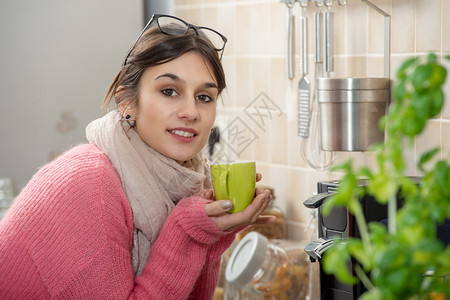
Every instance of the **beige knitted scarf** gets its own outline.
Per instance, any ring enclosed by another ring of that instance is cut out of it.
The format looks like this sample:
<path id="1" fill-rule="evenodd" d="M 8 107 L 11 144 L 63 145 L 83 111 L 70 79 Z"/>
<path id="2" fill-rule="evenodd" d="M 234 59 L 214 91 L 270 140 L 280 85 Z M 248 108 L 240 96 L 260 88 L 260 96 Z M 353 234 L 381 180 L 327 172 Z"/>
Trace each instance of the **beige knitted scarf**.
<path id="1" fill-rule="evenodd" d="M 93 121 L 86 127 L 86 136 L 89 142 L 98 146 L 108 157 L 119 174 L 133 213 L 134 233 L 131 253 L 133 268 L 135 276 L 139 275 L 145 265 L 151 246 L 155 241 L 166 219 L 178 201 L 185 197 L 191 196 L 202 189 L 211 187 L 208 165 L 205 157 L 201 154 L 181 165 L 174 160 L 163 155 L 153 149 L 143 142 L 135 130 L 121 120 L 121 116 L 118 110 L 114 110 L 103 117 Z"/>

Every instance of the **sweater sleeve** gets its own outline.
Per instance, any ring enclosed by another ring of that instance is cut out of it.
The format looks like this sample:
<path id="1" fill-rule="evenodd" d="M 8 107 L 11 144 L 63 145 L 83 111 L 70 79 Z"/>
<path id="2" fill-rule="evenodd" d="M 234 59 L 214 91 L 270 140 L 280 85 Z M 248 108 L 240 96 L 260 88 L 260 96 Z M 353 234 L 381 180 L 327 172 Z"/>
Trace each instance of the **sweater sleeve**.
<path id="1" fill-rule="evenodd" d="M 151 299 L 185 299 L 189 297 L 193 299 L 211 299 L 217 282 L 221 253 L 229 246 L 234 237 L 234 232 L 226 232 L 219 229 L 205 213 L 204 206 L 210 200 L 194 197 L 182 199 L 170 215 L 151 251 L 144 271 L 136 280 L 135 292 L 136 298 L 145 298 L 151 295 Z"/>

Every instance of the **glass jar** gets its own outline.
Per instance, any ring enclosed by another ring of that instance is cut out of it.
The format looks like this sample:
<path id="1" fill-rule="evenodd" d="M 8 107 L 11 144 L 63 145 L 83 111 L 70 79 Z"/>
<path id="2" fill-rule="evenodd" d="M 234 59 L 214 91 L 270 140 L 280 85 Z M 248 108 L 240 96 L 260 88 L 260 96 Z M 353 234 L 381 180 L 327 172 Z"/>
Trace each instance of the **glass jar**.
<path id="1" fill-rule="evenodd" d="M 226 266 L 231 255 L 238 242 L 237 238 L 235 238 L 235 239 L 228 249 L 222 254 L 221 259 L 219 274 L 218 281 L 215 289 L 214 296 L 213 300 L 221 300 L 225 299 L 224 296 L 224 289 L 228 288 L 226 287 L 225 272 Z M 233 300 L 235 299 L 237 298 L 233 298 Z"/>
<path id="2" fill-rule="evenodd" d="M 234 299 L 307 299 L 308 293 L 308 280 L 310 263 L 307 255 L 304 251 L 302 246 L 299 242 L 284 240 L 274 240 L 270 241 L 264 236 L 256 232 L 250 232 L 237 244 L 232 253 L 227 264 L 225 274 L 226 280 L 225 299 L 231 299 L 229 293 L 235 292 L 240 289 L 238 298 L 233 294 Z"/>

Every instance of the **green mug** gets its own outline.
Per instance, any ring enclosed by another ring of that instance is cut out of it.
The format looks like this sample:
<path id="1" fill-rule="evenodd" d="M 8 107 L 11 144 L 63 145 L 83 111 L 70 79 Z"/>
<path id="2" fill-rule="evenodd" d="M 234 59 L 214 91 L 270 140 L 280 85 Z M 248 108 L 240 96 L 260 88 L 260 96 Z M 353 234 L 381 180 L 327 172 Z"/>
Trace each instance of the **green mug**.
<path id="1" fill-rule="evenodd" d="M 243 211 L 253 200 L 255 195 L 256 173 L 256 169 L 255 162 L 234 162 L 236 163 L 218 164 L 214 164 L 210 166 L 212 182 L 216 199 L 219 200 L 230 199 L 233 203 L 233 208 L 229 210 L 229 213 L 235 213 Z"/>

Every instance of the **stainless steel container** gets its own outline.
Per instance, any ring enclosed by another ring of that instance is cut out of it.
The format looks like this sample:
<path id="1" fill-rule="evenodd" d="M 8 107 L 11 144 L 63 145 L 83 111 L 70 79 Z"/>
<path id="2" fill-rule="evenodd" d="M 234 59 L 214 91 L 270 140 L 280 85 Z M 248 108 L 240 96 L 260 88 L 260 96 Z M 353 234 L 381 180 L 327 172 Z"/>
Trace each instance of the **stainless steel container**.
<path id="1" fill-rule="evenodd" d="M 384 141 L 384 132 L 379 129 L 378 123 L 381 117 L 385 115 L 390 97 L 390 82 L 389 78 L 382 77 L 378 78 L 317 78 L 317 99 L 319 103 L 320 112 L 321 138 L 321 149 L 327 151 L 366 151 L 371 144 Z"/>

